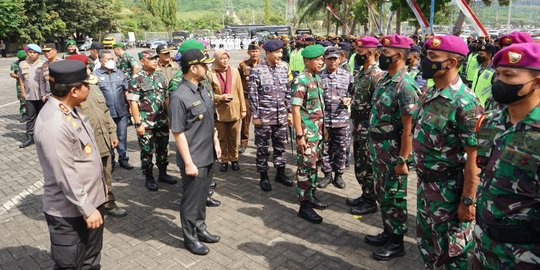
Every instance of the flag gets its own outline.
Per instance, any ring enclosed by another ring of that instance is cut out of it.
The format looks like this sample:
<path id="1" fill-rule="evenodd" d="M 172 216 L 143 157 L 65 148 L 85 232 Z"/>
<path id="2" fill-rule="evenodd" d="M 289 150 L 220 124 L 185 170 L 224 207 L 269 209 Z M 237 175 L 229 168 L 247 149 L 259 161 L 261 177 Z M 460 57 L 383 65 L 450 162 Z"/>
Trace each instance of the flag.
<path id="1" fill-rule="evenodd" d="M 471 23 L 478 34 L 483 34 L 484 36 L 488 36 L 487 32 L 474 13 L 469 7 L 465 0 L 453 0 L 454 3 L 458 6 L 460 10 Z"/>
<path id="2" fill-rule="evenodd" d="M 406 0 L 408 5 L 409 5 L 413 12 L 418 22 L 422 28 L 426 29 L 429 27 L 429 23 L 428 22 L 423 15 L 423 14 L 420 8 L 415 0 Z"/>

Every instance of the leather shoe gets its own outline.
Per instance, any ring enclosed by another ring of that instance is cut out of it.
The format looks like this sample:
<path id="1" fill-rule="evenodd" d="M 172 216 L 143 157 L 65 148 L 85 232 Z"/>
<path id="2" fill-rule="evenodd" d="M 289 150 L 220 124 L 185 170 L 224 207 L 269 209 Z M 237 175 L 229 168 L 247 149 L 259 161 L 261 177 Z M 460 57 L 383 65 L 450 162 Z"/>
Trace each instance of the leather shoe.
<path id="1" fill-rule="evenodd" d="M 105 214 L 110 216 L 117 217 L 122 217 L 127 216 L 128 213 L 127 210 L 124 209 L 117 206 L 113 208 L 111 208 L 105 209 Z"/>
<path id="2" fill-rule="evenodd" d="M 325 177 L 320 181 L 319 180 L 317 186 L 320 188 L 324 188 L 328 186 L 332 181 L 332 174 L 330 171 L 329 173 L 325 173 Z"/>
<path id="3" fill-rule="evenodd" d="M 131 170 L 134 169 L 134 166 L 133 166 L 127 162 L 119 162 L 119 166 L 127 170 Z"/>
<path id="4" fill-rule="evenodd" d="M 317 209 L 322 210 L 326 209 L 328 206 L 328 204 L 321 201 L 314 195 L 310 201 L 313 207 L 313 208 Z"/>
<path id="5" fill-rule="evenodd" d="M 346 204 L 350 206 L 357 206 L 361 204 L 364 200 L 365 199 L 361 196 L 357 198 L 347 198 L 346 200 Z"/>
<path id="6" fill-rule="evenodd" d="M 185 239 L 184 241 L 184 245 L 186 249 L 187 249 L 192 253 L 196 255 L 205 255 L 209 253 L 209 248 L 199 241 L 187 242 Z"/>
<path id="7" fill-rule="evenodd" d="M 226 172 L 228 169 L 228 163 L 222 163 L 220 167 L 220 172 Z"/>
<path id="8" fill-rule="evenodd" d="M 217 185 L 218 184 L 214 181 L 212 181 L 210 185 L 210 189 L 215 189 Z"/>
<path id="9" fill-rule="evenodd" d="M 260 177 L 260 182 L 259 184 L 261 189 L 264 191 L 268 192 L 272 190 L 272 187 L 270 182 L 268 176 L 267 172 L 260 172 L 261 178 Z"/>
<path id="10" fill-rule="evenodd" d="M 391 233 L 384 231 L 383 232 L 377 235 L 369 235 L 365 236 L 365 242 L 370 245 L 375 246 L 382 246 L 390 239 L 391 235 Z"/>
<path id="11" fill-rule="evenodd" d="M 298 217 L 302 218 L 311 223 L 318 224 L 322 223 L 323 219 L 323 218 L 316 213 L 313 209 L 313 206 L 311 202 L 307 201 L 302 201 L 301 204 L 298 214 Z"/>
<path id="12" fill-rule="evenodd" d="M 18 148 L 25 148 L 34 144 L 34 140 L 35 139 L 31 138 L 27 140 L 18 146 L 20 147 Z"/>
<path id="13" fill-rule="evenodd" d="M 231 164 L 231 168 L 233 171 L 237 171 L 241 169 L 240 168 L 238 161 L 233 161 Z"/>
<path id="14" fill-rule="evenodd" d="M 344 189 L 346 187 L 346 183 L 343 181 L 342 174 L 340 173 L 336 173 L 334 180 L 333 179 L 332 184 L 336 187 L 340 189 Z"/>
<path id="15" fill-rule="evenodd" d="M 374 201 L 366 199 L 359 205 L 355 206 L 351 208 L 351 213 L 354 215 L 362 215 L 366 214 L 375 213 L 378 211 L 377 203 Z"/>
<path id="16" fill-rule="evenodd" d="M 220 236 L 211 234 L 206 230 L 205 230 L 197 233 L 198 238 L 201 242 L 208 243 L 217 243 L 221 239 Z"/>
<path id="17" fill-rule="evenodd" d="M 373 257 L 377 260 L 382 261 L 386 261 L 391 259 L 395 257 L 399 257 L 404 256 L 405 253 L 404 250 L 403 235 L 392 235 L 390 240 L 385 243 L 383 247 L 376 250 L 372 253 Z"/>
<path id="18" fill-rule="evenodd" d="M 244 145 L 240 145 L 239 148 L 238 153 L 239 151 L 239 155 L 240 154 L 244 153 L 247 147 Z"/>
<path id="19" fill-rule="evenodd" d="M 208 197 L 206 202 L 206 206 L 209 207 L 218 207 L 222 204 L 221 203 L 220 201 L 210 197 Z"/>
<path id="20" fill-rule="evenodd" d="M 285 167 L 278 167 L 277 169 L 277 173 L 275 177 L 275 181 L 281 183 L 286 186 L 293 186 L 293 182 L 285 173 Z"/>

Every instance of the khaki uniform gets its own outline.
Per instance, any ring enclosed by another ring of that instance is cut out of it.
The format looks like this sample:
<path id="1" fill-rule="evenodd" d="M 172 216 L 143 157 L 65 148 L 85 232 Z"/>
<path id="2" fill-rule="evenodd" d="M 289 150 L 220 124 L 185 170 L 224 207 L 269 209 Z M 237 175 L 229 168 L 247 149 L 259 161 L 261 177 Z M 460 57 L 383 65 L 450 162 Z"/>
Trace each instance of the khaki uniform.
<path id="1" fill-rule="evenodd" d="M 158 68 L 156 71 L 156 72 L 160 72 L 164 74 L 167 80 L 167 84 L 168 83 L 172 80 L 174 76 L 180 69 L 179 64 L 175 62 L 171 61 L 165 65 L 161 66 L 163 65 L 158 64 Z"/>

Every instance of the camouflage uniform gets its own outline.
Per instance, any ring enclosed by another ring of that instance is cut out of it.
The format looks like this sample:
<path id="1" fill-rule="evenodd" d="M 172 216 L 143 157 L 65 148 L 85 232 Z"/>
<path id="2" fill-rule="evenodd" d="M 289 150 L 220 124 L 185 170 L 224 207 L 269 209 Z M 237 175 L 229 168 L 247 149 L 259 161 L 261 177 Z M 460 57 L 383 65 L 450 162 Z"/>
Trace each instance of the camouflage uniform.
<path id="1" fill-rule="evenodd" d="M 536 106 L 524 119 L 513 126 L 510 122 L 507 108 L 501 111 L 492 111 L 479 122 L 478 139 L 478 166 L 482 169 L 477 201 L 477 223 L 474 233 L 477 244 L 475 252 L 475 263 L 477 269 L 540 269 L 540 166 L 540 105 Z"/>
<path id="2" fill-rule="evenodd" d="M 420 99 L 415 115 L 415 123 L 413 141 L 413 146 L 418 178 L 417 205 L 417 229 L 418 245 L 426 268 L 431 269 L 467 269 L 467 251 L 455 257 L 449 257 L 449 239 L 447 235 L 451 230 L 460 227 L 460 221 L 457 214 L 457 208 L 460 202 L 463 186 L 463 169 L 466 161 L 464 147 L 476 147 L 475 124 L 482 111 L 480 104 L 476 97 L 458 76 L 455 81 L 447 88 L 439 90 L 434 87 L 428 89 Z"/>
<path id="3" fill-rule="evenodd" d="M 386 71 L 378 84 L 373 94 L 372 107 L 369 124 L 370 147 L 373 163 L 372 163 L 376 189 L 378 196 L 385 230 L 395 235 L 404 235 L 407 231 L 407 205 L 406 201 L 407 191 L 407 175 L 395 175 L 394 170 L 401 146 L 401 135 L 403 128 L 401 117 L 413 114 L 412 110 L 418 100 L 416 84 L 405 68 L 390 77 Z"/>
<path id="4" fill-rule="evenodd" d="M 282 63 L 273 68 L 269 66 L 265 59 L 261 63 L 253 68 L 249 78 L 248 85 L 249 90 L 248 94 L 250 111 L 254 119 L 258 118 L 262 120 L 262 124 L 258 127 L 255 127 L 255 144 L 257 148 L 256 159 L 257 172 L 264 172 L 268 170 L 268 142 L 271 137 L 273 149 L 273 153 L 274 167 L 284 167 L 286 163 L 286 154 L 285 147 L 288 141 L 287 134 L 287 118 L 290 111 L 290 105 L 291 93 L 288 76 L 288 64 Z"/>
<path id="5" fill-rule="evenodd" d="M 21 89 L 19 80 L 17 78 L 16 83 L 16 87 L 17 99 L 19 100 L 20 104 L 19 111 L 23 118 L 26 116 L 26 100 L 21 94 Z M 20 60 L 16 60 L 16 61 L 12 63 L 10 69 L 12 73 L 17 74 L 18 74 L 19 70 L 19 63 L 22 61 Z"/>
<path id="6" fill-rule="evenodd" d="M 369 142 L 369 135 L 368 131 L 369 123 L 369 117 L 372 107 L 372 97 L 377 83 L 384 74 L 375 62 L 365 70 L 362 70 L 357 73 L 353 83 L 354 91 L 354 95 L 351 106 L 351 116 L 353 124 L 353 128 L 352 132 L 353 138 L 353 147 L 355 175 L 356 179 L 362 188 L 362 197 L 375 201 L 377 197 L 374 187 L 374 183 L 371 160 L 370 152 L 368 148 Z"/>
<path id="7" fill-rule="evenodd" d="M 341 98 L 351 97 L 353 93 L 353 77 L 351 73 L 339 67 L 335 72 L 331 74 L 325 69 L 320 74 L 322 84 L 325 109 L 324 112 L 325 126 L 329 136 L 328 141 L 324 142 L 324 150 L 322 154 L 323 166 L 323 172 L 328 173 L 334 171 L 339 174 L 343 174 L 347 157 L 347 152 L 346 150 L 349 145 L 350 140 L 349 136 L 350 114 L 347 106 L 342 103 Z"/>
<path id="8" fill-rule="evenodd" d="M 126 52 L 124 52 L 121 57 L 117 57 L 117 65 L 116 63 L 117 68 L 126 74 L 126 75 L 129 81 L 133 75 L 132 73 L 133 73 L 134 66 L 138 65 L 138 62 L 134 59 L 135 58 Z"/>
<path id="9" fill-rule="evenodd" d="M 324 92 L 321 79 L 318 75 L 313 75 L 306 70 L 299 74 L 294 80 L 292 84 L 292 97 L 291 104 L 300 106 L 300 114 L 303 132 L 307 147 L 303 154 L 298 151 L 297 158 L 297 172 L 295 177 L 297 182 L 296 192 L 301 202 L 312 199 L 316 187 L 317 175 L 317 163 L 321 157 L 321 151 L 323 146 L 324 112 L 325 108 L 324 99 Z"/>
<path id="10" fill-rule="evenodd" d="M 169 129 L 165 104 L 165 100 L 167 96 L 167 80 L 163 74 L 159 72 L 148 74 L 144 69 L 134 75 L 130 82 L 128 93 L 128 100 L 137 102 L 139 109 L 141 122 L 145 129 L 144 135 L 138 137 L 140 149 L 141 167 L 143 174 L 151 173 L 153 165 L 152 161 L 154 149 L 156 149 L 156 162 L 158 167 L 161 168 L 168 166 L 168 157 Z"/>

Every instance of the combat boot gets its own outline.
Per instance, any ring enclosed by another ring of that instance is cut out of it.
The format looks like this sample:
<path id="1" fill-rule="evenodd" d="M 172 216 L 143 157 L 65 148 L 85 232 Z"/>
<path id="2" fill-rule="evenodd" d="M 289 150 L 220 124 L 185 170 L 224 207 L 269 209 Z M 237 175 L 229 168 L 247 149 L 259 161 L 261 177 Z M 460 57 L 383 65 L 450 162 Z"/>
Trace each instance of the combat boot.
<path id="1" fill-rule="evenodd" d="M 302 218 L 311 223 L 318 224 L 322 222 L 323 218 L 316 213 L 313 209 L 313 205 L 310 201 L 306 200 L 301 202 L 301 205 L 298 213 L 298 217 Z"/>
<path id="2" fill-rule="evenodd" d="M 369 235 L 365 236 L 365 242 L 370 245 L 375 246 L 382 246 L 389 240 L 391 236 L 391 232 L 385 229 L 383 232 L 377 235 Z"/>
<path id="3" fill-rule="evenodd" d="M 260 182 L 259 184 L 262 190 L 268 192 L 272 190 L 271 184 L 269 180 L 267 171 L 263 171 L 265 172 L 260 172 Z"/>
<path id="4" fill-rule="evenodd" d="M 167 167 L 165 166 L 161 167 L 159 167 L 158 181 L 163 182 L 170 184 L 176 184 L 177 182 L 177 180 L 173 178 L 169 175 L 167 173 Z"/>
<path id="5" fill-rule="evenodd" d="M 376 250 L 372 254 L 375 259 L 381 261 L 386 261 L 391 259 L 395 257 L 399 257 L 404 256 L 405 252 L 404 251 L 404 235 L 398 235 L 392 234 L 389 239 L 384 245 L 383 247 Z"/>
<path id="6" fill-rule="evenodd" d="M 351 208 L 351 213 L 354 215 L 361 215 L 373 213 L 377 212 L 378 210 L 377 204 L 375 200 L 369 199 L 363 199 L 363 201 L 358 205 Z"/>
<path id="7" fill-rule="evenodd" d="M 311 205 L 312 203 L 313 208 L 317 209 L 322 210 L 326 209 L 328 206 L 328 204 L 319 200 L 315 195 L 315 192 L 313 192 L 312 198 L 310 199 Z"/>
<path id="8" fill-rule="evenodd" d="M 327 173 L 325 171 L 325 176 L 320 182 L 319 180 L 317 186 L 320 188 L 324 188 L 329 185 L 332 181 L 332 174 L 331 172 Z"/>
<path id="9" fill-rule="evenodd" d="M 336 172 L 334 180 L 333 179 L 332 184 L 336 187 L 340 189 L 344 189 L 346 187 L 346 183 L 344 181 L 342 177 L 342 173 L 338 173 Z"/>
<path id="10" fill-rule="evenodd" d="M 23 143 L 19 145 L 19 148 L 25 148 L 34 144 L 35 143 L 33 137 L 34 136 L 27 136 L 27 138 Z"/>
<path id="11" fill-rule="evenodd" d="M 357 198 L 347 198 L 346 200 L 346 204 L 350 206 L 357 206 L 361 204 L 362 202 L 363 204 L 364 198 L 361 196 Z"/>
<path id="12" fill-rule="evenodd" d="M 158 190 L 158 186 L 154 178 L 152 170 L 152 168 L 145 173 L 145 187 L 150 191 L 156 191 Z"/>
<path id="13" fill-rule="evenodd" d="M 281 183 L 286 186 L 292 186 L 293 184 L 292 180 L 285 174 L 285 168 L 284 166 L 282 167 L 278 167 L 277 169 L 277 173 L 275 177 L 275 181 Z"/>

